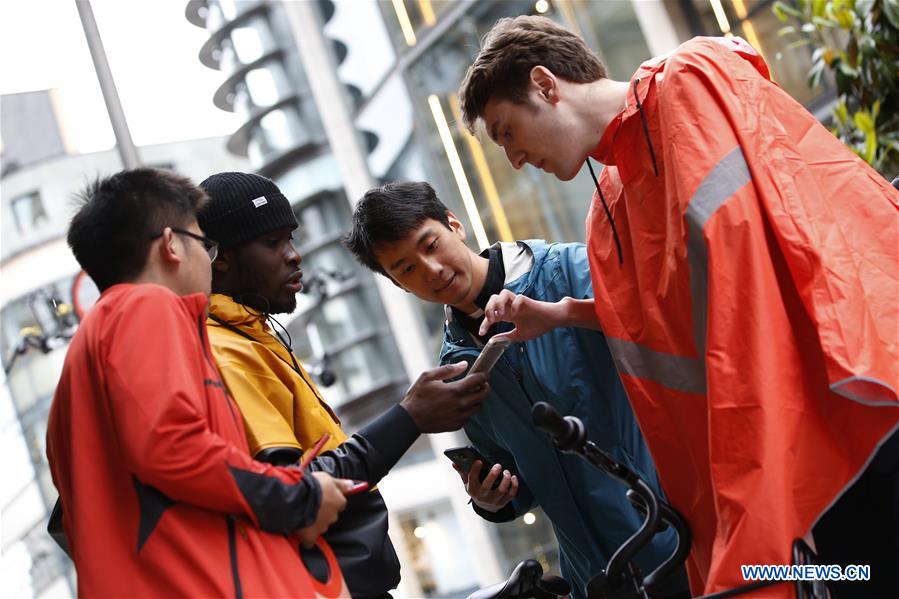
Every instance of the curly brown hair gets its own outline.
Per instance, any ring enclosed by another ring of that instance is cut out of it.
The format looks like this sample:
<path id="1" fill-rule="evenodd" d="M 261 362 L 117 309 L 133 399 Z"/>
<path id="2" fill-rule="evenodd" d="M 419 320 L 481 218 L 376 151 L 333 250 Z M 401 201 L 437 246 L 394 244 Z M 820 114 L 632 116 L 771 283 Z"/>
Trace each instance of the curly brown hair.
<path id="1" fill-rule="evenodd" d="M 575 83 L 587 83 L 608 77 L 605 65 L 580 37 L 546 17 L 525 15 L 513 18 L 500 18 L 483 38 L 480 51 L 464 77 L 459 92 L 463 122 L 472 134 L 476 123 L 482 115 L 488 101 L 494 97 L 522 104 L 527 103 L 527 92 L 530 73 L 534 66 L 543 66 L 562 79 Z"/>

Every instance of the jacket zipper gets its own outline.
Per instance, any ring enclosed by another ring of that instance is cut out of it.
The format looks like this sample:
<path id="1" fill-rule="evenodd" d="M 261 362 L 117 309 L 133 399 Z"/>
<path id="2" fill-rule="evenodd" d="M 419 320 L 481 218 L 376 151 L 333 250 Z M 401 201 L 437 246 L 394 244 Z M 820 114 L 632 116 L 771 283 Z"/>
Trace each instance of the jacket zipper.
<path id="1" fill-rule="evenodd" d="M 521 370 L 520 372 L 514 368 L 512 369 L 518 381 L 523 393 L 531 406 L 533 407 L 535 404 L 534 400 L 528 392 L 527 387 L 524 383 L 524 368 L 529 367 L 529 365 L 525 348 L 524 343 L 519 343 L 519 350 L 521 362 Z M 533 376 L 534 380 L 536 381 L 536 376 Z M 533 375 L 533 371 L 531 371 L 532 375 Z"/>
<path id="2" fill-rule="evenodd" d="M 202 315 L 198 317 L 198 333 L 205 358 L 215 373 L 218 373 L 218 369 L 215 363 L 210 356 L 209 349 L 206 342 L 207 340 L 204 334 L 205 319 Z M 217 375 L 217 380 L 223 392 L 223 395 L 228 406 L 234 424 L 238 425 L 237 418 L 231 401 L 229 397 L 229 392 L 223 383 Z"/>
<path id="3" fill-rule="evenodd" d="M 557 463 L 559 467 L 558 472 L 564 482 L 566 488 L 572 497 L 576 495 L 562 462 L 562 451 L 557 448 L 551 440 L 549 444 L 552 449 Z M 529 358 L 526 351 L 524 343 L 519 345 L 522 363 L 522 374 L 527 367 L 537 388 L 543 385 L 537 378 L 533 368 L 530 364 Z M 527 386 L 523 384 L 523 374 L 519 376 L 520 386 L 525 396 L 533 408 L 534 402 L 527 390 Z M 544 397 L 545 401 L 549 397 Z"/>
<path id="4" fill-rule="evenodd" d="M 230 563 L 233 582 L 235 590 L 235 595 L 236 599 L 242 599 L 243 596 L 238 565 L 237 552 L 237 546 L 235 534 L 236 517 L 229 515 L 226 518 L 228 532 Z"/>

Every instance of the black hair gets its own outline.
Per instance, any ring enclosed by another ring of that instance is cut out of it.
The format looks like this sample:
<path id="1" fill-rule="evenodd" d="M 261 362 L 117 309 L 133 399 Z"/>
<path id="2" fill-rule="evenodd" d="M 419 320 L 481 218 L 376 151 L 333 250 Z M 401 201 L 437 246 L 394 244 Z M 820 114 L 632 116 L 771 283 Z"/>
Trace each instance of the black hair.
<path id="1" fill-rule="evenodd" d="M 375 252 L 380 245 L 402 239 L 427 219 L 436 220 L 449 229 L 448 209 L 438 198 L 433 188 L 427 182 L 393 182 L 367 191 L 355 207 L 352 230 L 342 240 L 345 247 L 365 266 L 375 272 L 388 276 L 376 259 Z"/>
<path id="2" fill-rule="evenodd" d="M 206 194 L 188 179 L 171 172 L 148 168 L 123 171 L 91 182 L 75 197 L 80 206 L 70 223 L 67 235 L 67 242 L 77 260 L 101 291 L 113 285 L 134 280 L 145 267 L 153 234 L 161 232 L 166 226 L 185 227 L 195 221 L 196 212 L 206 201 Z"/>

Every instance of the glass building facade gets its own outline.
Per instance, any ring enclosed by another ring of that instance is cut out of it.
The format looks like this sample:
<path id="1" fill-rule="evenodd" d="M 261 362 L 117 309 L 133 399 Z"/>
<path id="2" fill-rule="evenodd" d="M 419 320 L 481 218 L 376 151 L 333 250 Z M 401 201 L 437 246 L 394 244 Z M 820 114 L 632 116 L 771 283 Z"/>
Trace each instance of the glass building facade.
<path id="1" fill-rule="evenodd" d="M 359 268 L 340 242 L 351 216 L 337 162 L 333 156 L 282 3 L 257 1 L 231 1 L 189 2 L 185 13 L 189 21 L 208 30 L 209 38 L 200 51 L 200 62 L 223 73 L 223 82 L 212 100 L 218 108 L 239 114 L 245 123 L 228 139 L 228 151 L 248 158 L 254 171 L 273 179 L 290 200 L 300 224 L 294 240 L 303 258 L 305 293 L 287 325 L 295 351 L 314 373 L 330 371 L 336 380 L 322 391 L 341 417 L 345 428 L 352 431 L 402 397 L 407 381 L 371 275 Z M 344 86 L 350 106 L 357 109 L 365 98 L 357 85 Z M 340 65 L 348 54 L 347 46 L 341 40 L 332 40 L 336 65 Z M 335 15 L 332 2 L 316 2 L 323 24 Z M 369 152 L 378 144 L 377 136 L 365 131 L 359 132 Z M 329 377 L 317 377 L 320 384 Z"/>

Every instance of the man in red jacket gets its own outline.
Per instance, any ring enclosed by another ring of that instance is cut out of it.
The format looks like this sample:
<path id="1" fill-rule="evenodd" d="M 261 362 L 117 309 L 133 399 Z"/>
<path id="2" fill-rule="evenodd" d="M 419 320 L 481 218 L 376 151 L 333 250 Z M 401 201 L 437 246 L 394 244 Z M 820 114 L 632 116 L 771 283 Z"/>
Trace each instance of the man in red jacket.
<path id="1" fill-rule="evenodd" d="M 204 323 L 211 278 L 210 264 L 218 245 L 202 235 L 194 216 L 207 197 L 186 178 L 149 168 L 120 172 L 89 186 L 68 231 L 68 242 L 79 263 L 101 289 L 102 296 L 83 321 L 69 349 L 49 417 L 46 448 L 54 483 L 59 491 L 65 532 L 78 576 L 79 596 L 115 597 L 336 596 L 346 592 L 330 548 L 318 538 L 343 509 L 351 482 L 317 472 L 309 476 L 300 469 L 276 467 L 251 460 L 238 409 L 226 392 L 211 357 Z M 298 555 L 298 545 L 318 546 L 332 567 L 328 581 L 317 581 L 308 574 Z"/>
<path id="2" fill-rule="evenodd" d="M 645 61 L 628 81 L 614 81 L 582 39 L 546 18 L 527 16 L 500 20 L 487 35 L 459 90 L 463 116 L 470 129 L 479 118 L 516 169 L 529 164 L 568 181 L 592 158 L 603 165 L 588 218 L 587 241 L 595 299 L 546 304 L 504 293 L 487 303 L 484 330 L 498 319 L 516 323 L 512 339 L 525 340 L 556 326 L 584 326 L 603 330 L 670 501 L 687 516 L 693 530 L 693 548 L 688 564 L 693 592 L 708 593 L 742 585 L 742 564 L 790 564 L 792 540 L 812 531 L 823 563 L 872 565 L 870 583 L 838 582 L 840 596 L 899 597 L 899 413 L 897 363 L 899 193 L 831 134 L 807 111 L 774 83 L 761 56 L 740 38 L 694 38 L 667 55 Z M 766 594 L 793 595 L 786 584 Z"/>

